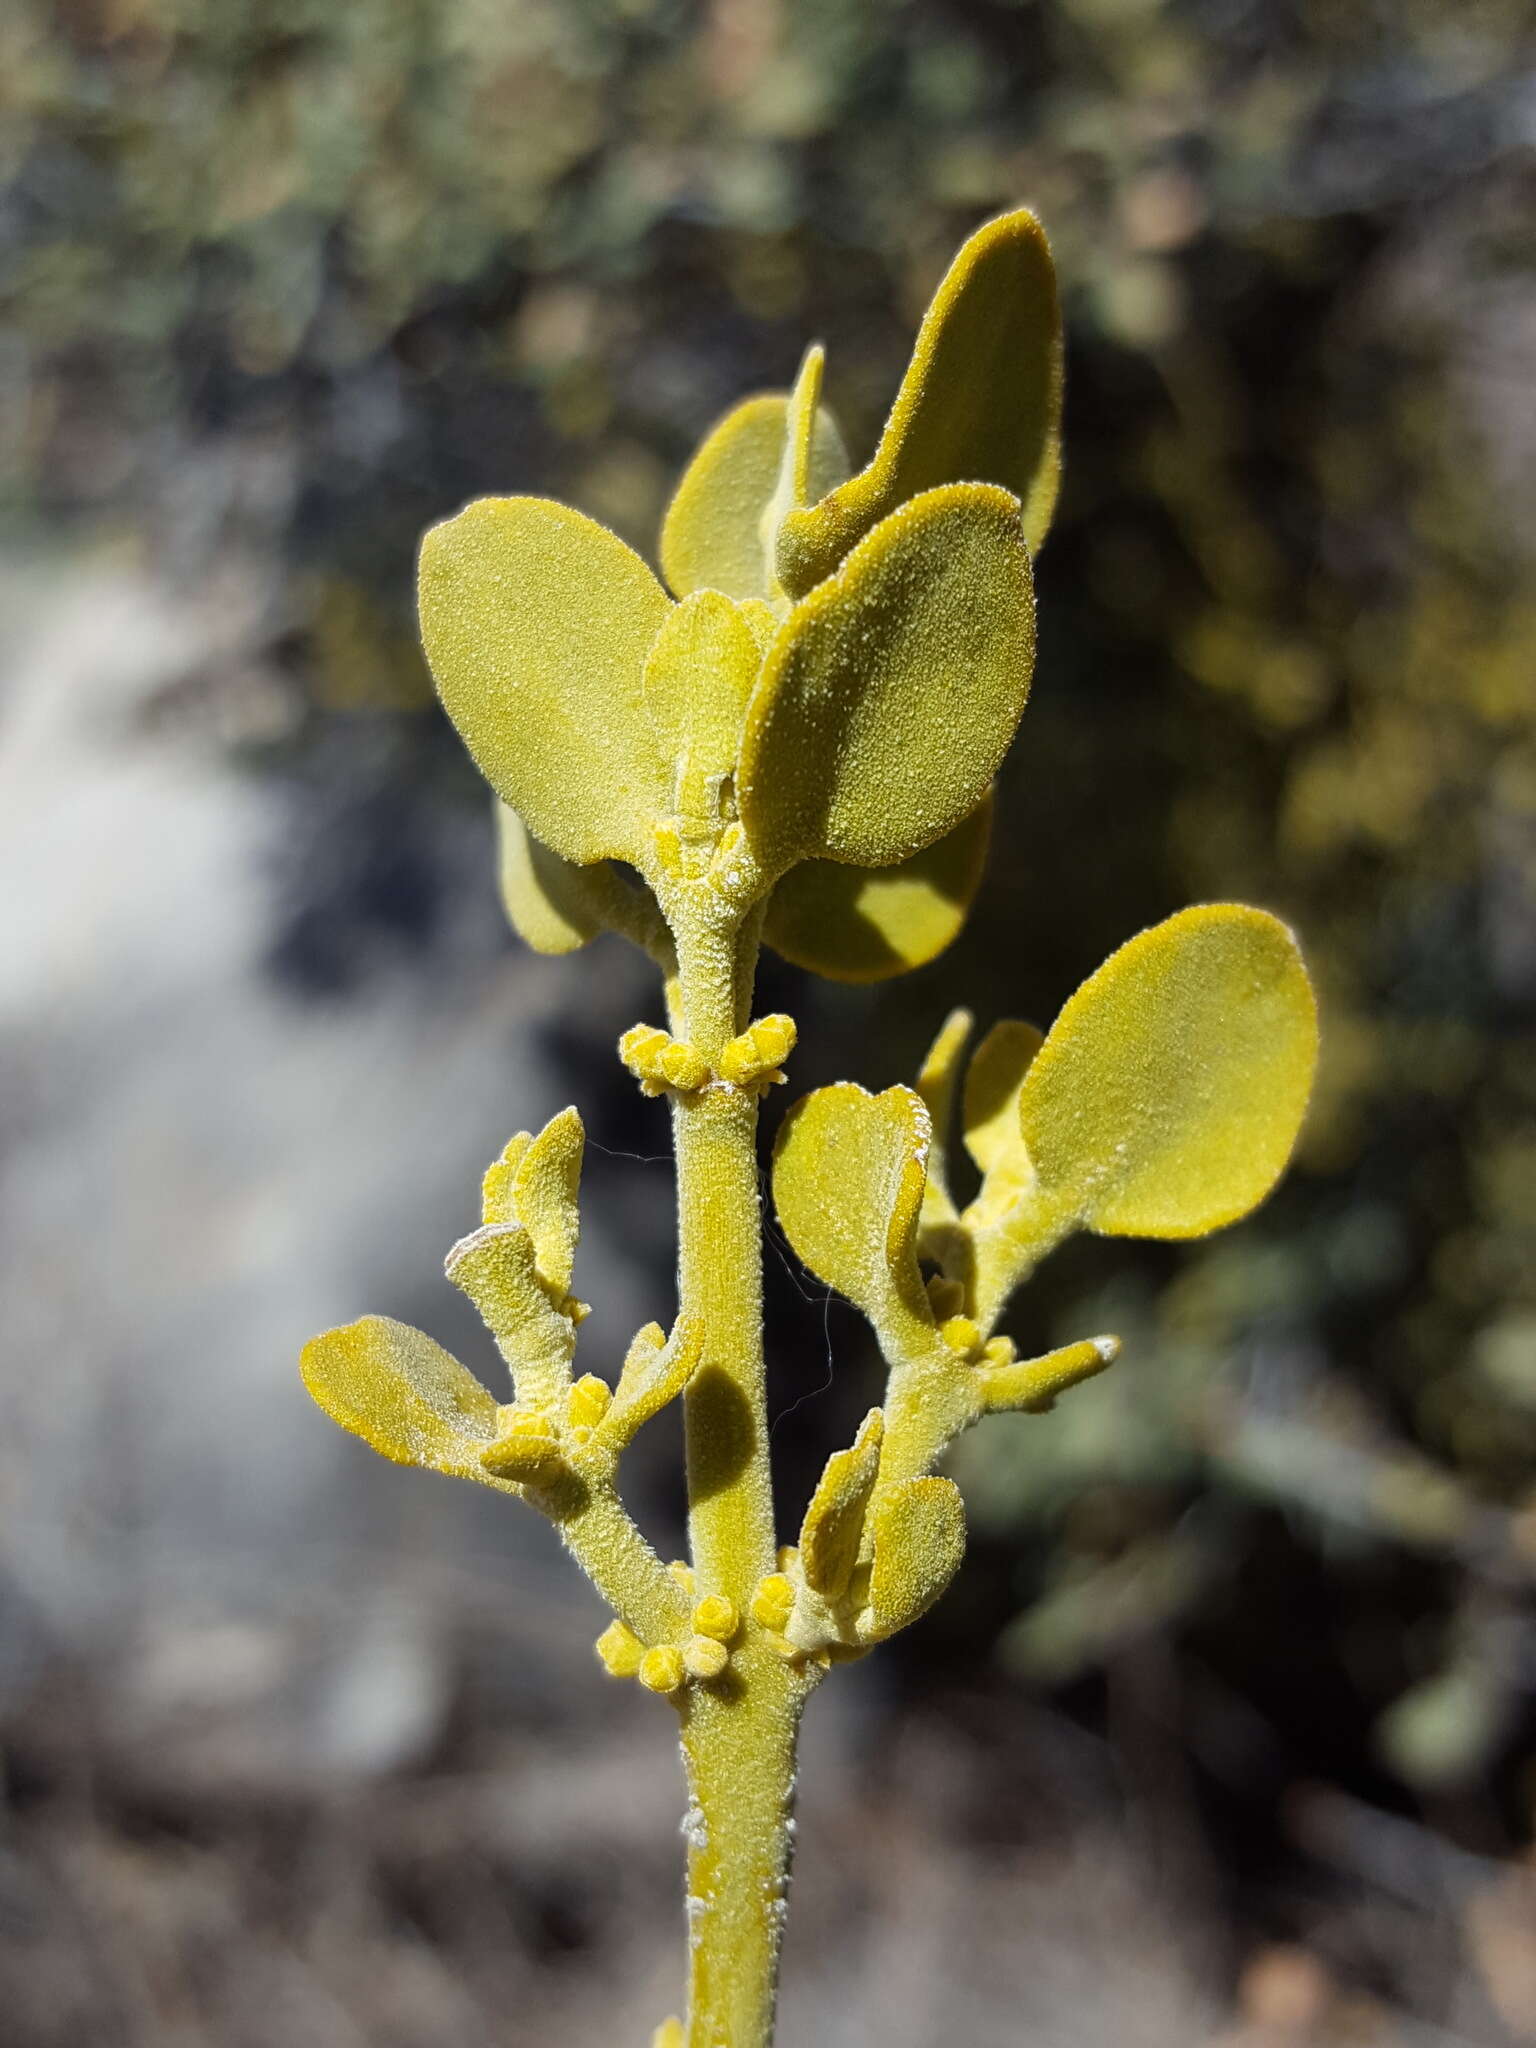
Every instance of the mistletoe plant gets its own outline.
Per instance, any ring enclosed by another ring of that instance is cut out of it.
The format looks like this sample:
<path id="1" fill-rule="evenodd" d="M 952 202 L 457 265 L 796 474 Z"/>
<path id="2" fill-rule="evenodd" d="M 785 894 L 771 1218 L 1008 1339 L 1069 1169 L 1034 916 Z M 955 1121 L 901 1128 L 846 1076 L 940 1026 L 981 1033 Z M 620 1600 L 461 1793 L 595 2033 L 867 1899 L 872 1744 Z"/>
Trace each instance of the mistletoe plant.
<path id="1" fill-rule="evenodd" d="M 481 1224 L 450 1251 L 446 1272 L 479 1309 L 513 1377 L 507 1402 L 421 1332 L 372 1316 L 312 1341 L 302 1368 L 318 1404 L 385 1455 L 497 1488 L 545 1514 L 615 1615 L 596 1645 L 608 1671 L 668 1700 L 678 1715 L 687 1779 L 688 2018 L 663 2022 L 657 2048 L 759 2048 L 770 2041 L 788 1874 L 797 1723 L 823 1675 L 914 1622 L 956 1573 L 966 1541 L 961 1495 L 935 1468 L 958 1433 L 995 1411 L 1039 1411 L 1116 1358 L 1112 1335 L 1023 1360 L 996 1326 L 1014 1290 L 1070 1232 L 1185 1239 L 1233 1222 L 1263 1198 L 1284 1168 L 1307 1101 L 1316 1050 L 1314 999 L 1292 935 L 1265 912 L 1228 904 L 1190 908 L 1130 940 L 1068 1000 L 1047 1036 L 1016 1020 L 996 1023 L 964 1066 L 970 1016 L 948 1017 L 913 1087 L 827 1086 L 797 1103 L 778 1129 L 772 1191 L 786 1236 L 809 1270 L 864 1311 L 890 1367 L 885 1399 L 827 1463 L 791 1548 L 776 1541 L 765 1408 L 756 1122 L 796 1040 L 791 1018 L 751 1012 L 759 946 L 837 980 L 870 980 L 927 962 L 956 934 L 978 883 L 989 829 L 990 786 L 1025 707 L 1034 654 L 1033 560 L 1046 533 L 1059 474 L 1060 334 L 1051 257 L 1036 219 L 1020 210 L 986 225 L 961 250 L 932 303 L 874 459 L 851 476 L 812 348 L 790 393 L 749 398 L 717 424 L 684 473 L 660 536 L 663 582 L 613 534 L 576 512 L 534 497 L 480 499 L 426 535 L 419 568 L 423 638 L 443 703 L 500 802 L 502 888 L 513 923 L 535 949 L 560 954 L 609 929 L 641 945 L 662 970 L 666 1021 L 626 1031 L 618 1053 L 643 1090 L 669 1102 L 678 1171 L 679 1305 L 669 1335 L 653 1322 L 636 1335 L 615 1382 L 573 1366 L 584 1306 L 572 1293 L 583 1126 L 575 1107 L 512 1140 L 484 1177 Z M 616 1486 L 623 1451 L 644 1421 L 677 1397 L 685 1404 L 690 1559 L 664 1564 L 628 1517 Z M 958 1120 L 980 1189 L 961 1206 L 946 1148 Z"/>

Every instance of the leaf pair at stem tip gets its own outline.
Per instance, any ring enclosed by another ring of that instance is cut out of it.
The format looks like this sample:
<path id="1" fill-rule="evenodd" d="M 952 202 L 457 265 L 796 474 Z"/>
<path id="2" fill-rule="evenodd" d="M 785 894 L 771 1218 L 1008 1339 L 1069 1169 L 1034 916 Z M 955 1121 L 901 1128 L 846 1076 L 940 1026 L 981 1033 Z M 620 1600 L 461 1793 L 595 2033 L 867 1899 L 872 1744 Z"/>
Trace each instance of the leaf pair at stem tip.
<path id="1" fill-rule="evenodd" d="M 512 920 L 536 948 L 565 952 L 608 927 L 650 943 L 658 934 L 643 897 L 701 881 L 744 903 L 767 897 L 766 939 L 796 962 L 843 980 L 874 979 L 930 960 L 959 930 L 986 857 L 990 784 L 1025 706 L 1035 654 L 1032 555 L 1045 537 L 1059 469 L 1060 327 L 1049 251 L 1035 216 L 1022 209 L 983 226 L 963 248 L 934 297 L 883 436 L 867 468 L 849 478 L 840 435 L 820 402 L 822 351 L 810 351 L 792 392 L 747 399 L 713 429 L 681 481 L 662 528 L 661 559 L 673 597 L 624 543 L 584 516 L 539 498 L 481 499 L 427 534 L 421 557 L 422 634 L 443 703 L 504 807 L 502 885 Z M 640 875 L 644 890 L 627 889 L 614 863 Z"/>

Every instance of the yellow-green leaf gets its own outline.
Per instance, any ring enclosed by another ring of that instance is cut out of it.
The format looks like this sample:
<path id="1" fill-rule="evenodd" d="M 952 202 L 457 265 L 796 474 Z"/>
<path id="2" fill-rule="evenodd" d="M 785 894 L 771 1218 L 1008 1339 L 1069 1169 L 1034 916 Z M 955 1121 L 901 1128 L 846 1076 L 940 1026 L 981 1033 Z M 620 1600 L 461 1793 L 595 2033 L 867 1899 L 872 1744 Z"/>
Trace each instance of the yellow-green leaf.
<path id="1" fill-rule="evenodd" d="M 773 889 L 763 934 L 768 945 L 795 964 L 843 983 L 868 983 L 914 969 L 936 958 L 961 931 L 985 868 L 992 813 L 990 794 L 973 813 L 931 846 L 889 867 L 863 868 L 829 860 L 808 860 L 789 870 Z"/>
<path id="2" fill-rule="evenodd" d="M 486 1225 L 520 1224 L 521 1220 L 516 1198 L 517 1171 L 533 1139 L 532 1134 L 525 1131 L 516 1133 L 482 1177 L 481 1200 L 482 1223 Z"/>
<path id="3" fill-rule="evenodd" d="M 627 1445 L 643 1424 L 684 1391 L 699 1366 L 703 1353 L 703 1326 L 696 1318 L 680 1315 L 669 1340 L 655 1322 L 641 1328 L 629 1348 L 612 1402 L 594 1430 L 594 1439 L 616 1451 Z"/>
<path id="4" fill-rule="evenodd" d="M 662 809 L 667 777 L 641 694 L 645 658 L 671 607 L 664 591 L 640 557 L 599 524 L 550 500 L 488 497 L 427 532 L 420 560 L 420 608 L 424 644 L 442 701 L 482 774 L 537 838 L 566 859 L 581 865 L 611 856 L 642 865 L 650 853 L 652 821 Z"/>
<path id="5" fill-rule="evenodd" d="M 926 1110 L 915 1092 L 899 1085 L 874 1096 L 852 1083 L 837 1083 L 802 1098 L 785 1117 L 775 1145 L 773 1188 L 779 1219 L 796 1254 L 823 1281 L 849 1298 L 879 1327 L 901 1320 L 931 1323 L 915 1250 L 916 1229 L 923 1193 L 930 1127 Z"/>
<path id="6" fill-rule="evenodd" d="M 884 1418 L 880 1408 L 868 1412 L 852 1447 L 831 1454 L 805 1513 L 799 1541 L 801 1567 L 807 1584 L 826 1599 L 837 1600 L 845 1592 L 859 1557 L 866 1509 L 878 1472 Z"/>
<path id="7" fill-rule="evenodd" d="M 1035 646 L 1031 566 L 1019 532 L 1017 500 L 992 485 L 955 485 L 916 497 L 867 535 L 836 574 L 796 606 L 768 657 L 748 707 L 738 789 L 741 819 L 759 862 L 772 874 L 819 855 L 864 866 L 884 866 L 907 858 L 952 831 L 979 805 L 1016 729 L 1028 694 Z"/>
<path id="8" fill-rule="evenodd" d="M 788 512 L 780 529 L 776 569 L 786 589 L 799 595 L 827 576 L 869 529 L 907 499 L 944 483 L 975 480 L 999 484 L 1021 500 L 1026 541 L 1036 552 L 1048 529 L 1059 482 L 1062 346 L 1054 270 L 1046 237 L 1033 213 L 1020 209 L 984 225 L 961 248 L 925 314 L 913 355 L 874 458 L 866 469 L 808 509 Z"/>
<path id="9" fill-rule="evenodd" d="M 947 1150 L 953 1124 L 953 1106 L 960 1061 L 974 1023 L 970 1012 L 959 1007 L 949 1013 L 929 1049 L 917 1074 L 916 1089 L 928 1110 L 933 1132 L 921 1221 L 926 1232 L 956 1221 L 956 1209 L 948 1179 Z"/>
<path id="10" fill-rule="evenodd" d="M 848 472 L 845 452 L 834 422 L 819 408 L 826 354 L 819 344 L 807 349 L 787 404 L 781 460 L 775 487 L 763 509 L 759 528 L 764 561 L 773 595 L 780 596 L 776 567 L 777 534 L 784 518 L 792 510 L 806 506 L 843 482 Z"/>
<path id="11" fill-rule="evenodd" d="M 1051 1214 L 1108 1235 L 1180 1238 L 1204 1234 L 1242 1217 L 1269 1192 L 1285 1166 L 1302 1121 L 1316 1064 L 1317 1026 L 1313 993 L 1293 935 L 1274 917 L 1243 905 L 1206 905 L 1185 910 L 1123 945 L 1067 1002 L 1025 1077 L 1019 1105 L 1021 1134 L 1038 1176 L 1038 1196 Z"/>
<path id="12" fill-rule="evenodd" d="M 672 610 L 651 649 L 644 670 L 644 694 L 661 753 L 677 779 L 673 782 L 679 812 L 703 818 L 710 816 L 710 784 L 735 770 L 746 708 L 762 659 L 750 619 L 727 597 L 707 588 L 691 594 Z"/>
<path id="13" fill-rule="evenodd" d="M 466 1368 L 425 1334 L 389 1318 L 370 1316 L 312 1339 L 301 1354 L 301 1373 L 311 1397 L 332 1419 L 390 1459 L 494 1484 L 480 1465 L 481 1454 L 497 1437 L 498 1404 Z"/>
<path id="14" fill-rule="evenodd" d="M 1043 1035 L 1033 1024 L 1005 1018 L 994 1025 L 977 1046 L 966 1075 L 962 1111 L 965 1146 L 984 1175 L 1010 1154 L 1021 1173 L 1027 1164 L 1019 1127 L 1019 1096 L 1027 1071 L 1043 1042 Z"/>
<path id="15" fill-rule="evenodd" d="M 1040 1357 L 984 1364 L 976 1370 L 975 1386 L 985 1412 L 1049 1413 L 1062 1393 L 1100 1374 L 1116 1361 L 1122 1348 L 1118 1336 L 1107 1334 L 1066 1345 Z"/>
<path id="16" fill-rule="evenodd" d="M 770 556 L 764 553 L 763 518 L 777 490 L 785 454 L 789 398 L 781 392 L 750 397 L 729 411 L 706 436 L 687 467 L 665 515 L 660 542 L 661 565 L 669 585 L 679 598 L 708 587 L 735 599 L 770 599 L 777 593 Z M 819 496 L 846 476 L 846 460 L 835 424 L 825 412 L 817 410 L 809 460 L 808 489 Z"/>
<path id="17" fill-rule="evenodd" d="M 777 637 L 782 623 L 780 615 L 767 601 L 760 599 L 737 600 L 737 612 L 747 623 L 757 643 L 759 657 L 765 656 Z"/>
<path id="18" fill-rule="evenodd" d="M 448 1279 L 474 1303 L 516 1375 L 530 1361 L 537 1364 L 552 1356 L 567 1357 L 574 1344 L 573 1319 L 564 1313 L 537 1267 L 532 1236 L 519 1222 L 481 1226 L 454 1244 L 444 1265 Z"/>
<path id="19" fill-rule="evenodd" d="M 929 1112 L 933 1127 L 935 1148 L 941 1147 L 951 1129 L 956 1084 L 962 1059 L 974 1022 L 971 1011 L 957 1007 L 948 1014 L 924 1056 L 916 1078 L 916 1089 Z"/>
<path id="20" fill-rule="evenodd" d="M 510 1219 L 523 1223 L 530 1235 L 538 1276 L 557 1304 L 569 1294 L 579 1230 L 578 1194 L 584 1147 L 584 1128 L 578 1109 L 569 1105 L 526 1144 L 514 1139 L 503 1157 L 512 1164 Z"/>
<path id="21" fill-rule="evenodd" d="M 859 1617 L 858 1632 L 862 1642 L 871 1643 L 886 1639 L 918 1618 L 946 1589 L 965 1554 L 966 1530 L 963 1502 L 955 1483 L 943 1477 L 914 1477 L 877 1490 L 869 1508 L 873 1548 L 867 1606 Z"/>
<path id="22" fill-rule="evenodd" d="M 448 1279 L 474 1303 L 510 1369 L 519 1398 L 538 1406 L 554 1400 L 568 1386 L 578 1323 L 587 1310 L 568 1293 L 577 1231 L 576 1190 L 582 1152 L 582 1126 L 573 1108 L 562 1113 L 535 1138 L 520 1132 L 484 1176 L 482 1191 L 483 1225 L 453 1246 L 444 1265 Z"/>
<path id="23" fill-rule="evenodd" d="M 502 902 L 514 930 L 537 953 L 556 956 L 573 952 L 604 930 L 625 928 L 637 922 L 632 890 L 605 861 L 581 868 L 562 858 L 529 834 L 516 812 L 500 801 L 496 802 L 498 877 Z"/>

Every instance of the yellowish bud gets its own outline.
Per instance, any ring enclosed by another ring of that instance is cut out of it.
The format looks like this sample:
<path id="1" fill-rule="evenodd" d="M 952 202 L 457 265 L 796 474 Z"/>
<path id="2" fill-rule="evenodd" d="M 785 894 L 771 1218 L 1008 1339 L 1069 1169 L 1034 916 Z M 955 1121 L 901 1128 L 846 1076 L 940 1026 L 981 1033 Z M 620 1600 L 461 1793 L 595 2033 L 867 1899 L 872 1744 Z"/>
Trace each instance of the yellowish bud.
<path id="1" fill-rule="evenodd" d="M 720 1060 L 721 1078 L 734 1085 L 743 1086 L 779 1078 L 776 1071 L 788 1056 L 796 1041 L 797 1029 L 792 1018 L 782 1013 L 775 1013 L 756 1022 L 726 1046 Z"/>
<path id="2" fill-rule="evenodd" d="M 941 1325 L 941 1334 L 948 1346 L 957 1353 L 969 1354 L 978 1350 L 981 1343 L 981 1331 L 973 1319 L 963 1315 L 952 1315 Z"/>
<path id="3" fill-rule="evenodd" d="M 616 1678 L 631 1678 L 637 1675 L 645 1655 L 644 1643 L 621 1620 L 615 1619 L 596 1641 L 595 1647 L 597 1655 L 609 1673 Z"/>
<path id="4" fill-rule="evenodd" d="M 667 1571 L 683 1590 L 691 1596 L 694 1590 L 694 1574 L 692 1568 L 683 1560 L 672 1560 L 666 1567 Z"/>
<path id="5" fill-rule="evenodd" d="M 782 1632 L 787 1623 L 794 1605 L 795 1593 L 791 1580 L 781 1572 L 764 1577 L 759 1583 L 752 1598 L 751 1609 L 752 1618 L 763 1628 L 774 1633 Z"/>
<path id="6" fill-rule="evenodd" d="M 645 1093 L 657 1094 L 671 1087 L 688 1094 L 704 1087 L 710 1078 L 710 1066 L 693 1046 L 655 1027 L 636 1025 L 624 1033 L 619 1042 L 619 1055 L 623 1064 L 640 1082 Z"/>
<path id="7" fill-rule="evenodd" d="M 665 1695 L 673 1693 L 683 1684 L 686 1674 L 683 1654 L 675 1645 L 662 1645 L 646 1651 L 639 1664 L 637 1674 L 640 1684 L 655 1693 Z"/>
<path id="8" fill-rule="evenodd" d="M 571 1388 L 567 1397 L 567 1417 L 573 1427 L 590 1429 L 602 1420 L 612 1402 L 612 1391 L 606 1382 L 596 1375 L 588 1374 L 578 1379 Z"/>
<path id="9" fill-rule="evenodd" d="M 740 1624 L 740 1614 L 734 1602 L 724 1595 L 712 1594 L 699 1601 L 692 1611 L 692 1626 L 697 1633 L 727 1643 L 735 1636 Z"/>
<path id="10" fill-rule="evenodd" d="M 661 1052 L 659 1059 L 660 1070 L 667 1083 L 684 1092 L 693 1092 L 704 1086 L 709 1079 L 710 1071 L 708 1064 L 695 1048 L 682 1040 L 671 1039 Z"/>
<path id="11" fill-rule="evenodd" d="M 485 1470 L 497 1476 L 522 1481 L 547 1477 L 560 1458 L 561 1446 L 549 1418 L 540 1411 L 514 1408 L 502 1409 L 498 1419 L 500 1432 L 497 1440 L 482 1452 L 480 1461 Z"/>
<path id="12" fill-rule="evenodd" d="M 690 1676 L 706 1681 L 716 1679 L 722 1674 L 730 1660 L 730 1653 L 725 1644 L 711 1636 L 696 1634 L 685 1646 L 682 1654 L 684 1666 Z"/>

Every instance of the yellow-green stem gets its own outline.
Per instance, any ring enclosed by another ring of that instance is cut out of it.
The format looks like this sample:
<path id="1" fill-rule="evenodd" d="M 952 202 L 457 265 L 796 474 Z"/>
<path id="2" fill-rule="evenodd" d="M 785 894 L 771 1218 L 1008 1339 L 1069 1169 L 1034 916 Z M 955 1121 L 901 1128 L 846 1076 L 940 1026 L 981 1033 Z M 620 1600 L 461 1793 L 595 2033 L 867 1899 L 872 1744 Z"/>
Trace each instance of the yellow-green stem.
<path id="1" fill-rule="evenodd" d="M 680 1308 L 704 1330 L 704 1356 L 685 1397 L 690 1540 L 696 1595 L 725 1594 L 747 1615 L 756 1584 L 776 1563 L 762 1332 L 761 1215 L 756 1151 L 757 1093 L 717 1081 L 673 1100 L 678 1186 Z M 691 1688 L 683 1703 L 683 1749 L 688 1778 L 689 2048 L 766 2048 L 772 2037 L 779 1945 L 787 1887 L 795 1739 L 806 1686 L 750 1623 L 725 1681 Z M 677 906 L 677 1028 L 716 1070 L 725 1046 L 748 1023 L 759 920 L 732 923 L 699 898 Z"/>
<path id="2" fill-rule="evenodd" d="M 796 1740 L 807 1684 L 756 1634 L 734 1659 L 732 1684 L 693 1690 L 685 1706 L 682 1742 L 690 1797 L 686 1819 L 689 1959 L 687 2048 L 767 2048 L 773 2035 L 779 1953 L 788 1889 Z"/>
<path id="3" fill-rule="evenodd" d="M 553 1491 L 547 1506 L 568 1549 L 615 1613 L 649 1645 L 671 1640 L 684 1628 L 688 1603 L 677 1584 L 628 1515 L 611 1481 L 575 1478 Z"/>
<path id="4" fill-rule="evenodd" d="M 929 1342 L 894 1360 L 889 1371 L 879 1473 L 883 1485 L 930 1473 L 950 1443 L 977 1419 L 981 1409 L 973 1373 L 935 1331 Z"/>
<path id="5" fill-rule="evenodd" d="M 725 1594 L 745 1613 L 758 1580 L 772 1569 L 775 1555 L 762 1336 L 761 1215 L 756 1153 L 757 1099 L 753 1091 L 713 1082 L 697 1093 L 675 1096 L 673 1114 L 678 1190 L 679 1304 L 704 1330 L 703 1360 L 685 1395 L 690 1541 L 698 1594 Z M 689 1041 L 712 1065 L 742 1025 L 749 1003 L 756 932 L 710 925 L 702 920 L 679 920 L 679 978 L 684 1027 Z"/>

